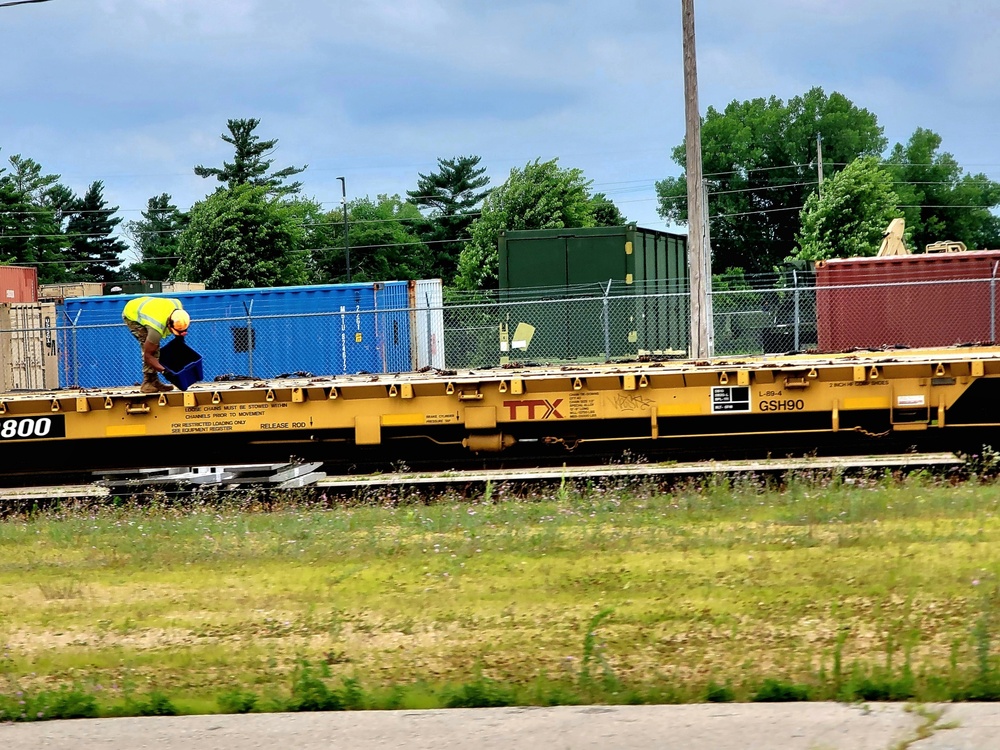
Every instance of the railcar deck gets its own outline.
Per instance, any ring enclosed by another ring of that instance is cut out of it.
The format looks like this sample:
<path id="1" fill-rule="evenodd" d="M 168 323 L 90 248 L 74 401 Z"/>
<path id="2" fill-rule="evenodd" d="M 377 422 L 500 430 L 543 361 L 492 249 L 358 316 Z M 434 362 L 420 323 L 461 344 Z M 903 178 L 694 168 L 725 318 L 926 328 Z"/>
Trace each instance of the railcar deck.
<path id="1" fill-rule="evenodd" d="M 519 461 L 551 463 L 570 456 L 633 450 L 665 457 L 726 457 L 736 450 L 746 455 L 803 455 L 834 449 L 837 453 L 975 449 L 989 442 L 1000 422 L 1000 347 L 972 346 L 962 348 L 864 351 L 684 361 L 657 361 L 536 367 L 512 366 L 491 369 L 198 383 L 184 392 L 142 395 L 137 388 L 71 389 L 0 394 L 0 441 L 4 450 L 3 474 L 187 464 L 284 460 L 290 456 L 341 464 L 347 470 L 425 462 L 469 460 L 479 466 Z"/>

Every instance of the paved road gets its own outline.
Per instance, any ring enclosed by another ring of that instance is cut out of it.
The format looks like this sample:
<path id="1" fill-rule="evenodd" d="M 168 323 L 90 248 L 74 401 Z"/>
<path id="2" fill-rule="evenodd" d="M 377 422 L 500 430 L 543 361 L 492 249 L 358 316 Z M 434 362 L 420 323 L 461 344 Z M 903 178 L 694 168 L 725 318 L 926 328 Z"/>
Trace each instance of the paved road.
<path id="1" fill-rule="evenodd" d="M 76 750 L 94 748 L 105 750 L 245 750 L 276 747 L 285 750 L 377 749 L 440 750 L 471 748 L 475 750 L 573 750 L 593 748 L 623 750 L 742 750 L 749 748 L 774 750 L 1000 750 L 1000 704 L 952 704 L 928 705 L 909 710 L 902 704 L 845 705 L 832 703 L 797 704 L 703 704 L 699 705 L 474 709 L 293 714 L 269 714 L 81 720 L 0 725 L 0 748 L 7 750 Z"/>

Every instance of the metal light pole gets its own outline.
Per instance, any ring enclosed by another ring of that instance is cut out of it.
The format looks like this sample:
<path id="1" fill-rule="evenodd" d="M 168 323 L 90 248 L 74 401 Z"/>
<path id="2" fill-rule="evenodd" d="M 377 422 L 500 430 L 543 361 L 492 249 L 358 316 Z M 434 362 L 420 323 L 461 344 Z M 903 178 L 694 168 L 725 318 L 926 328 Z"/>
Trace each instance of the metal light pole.
<path id="1" fill-rule="evenodd" d="M 342 184 L 342 200 L 344 223 L 344 237 L 346 264 L 346 269 L 347 283 L 351 282 L 350 246 L 349 239 L 348 212 L 346 198 L 346 181 L 344 177 L 337 178 Z"/>

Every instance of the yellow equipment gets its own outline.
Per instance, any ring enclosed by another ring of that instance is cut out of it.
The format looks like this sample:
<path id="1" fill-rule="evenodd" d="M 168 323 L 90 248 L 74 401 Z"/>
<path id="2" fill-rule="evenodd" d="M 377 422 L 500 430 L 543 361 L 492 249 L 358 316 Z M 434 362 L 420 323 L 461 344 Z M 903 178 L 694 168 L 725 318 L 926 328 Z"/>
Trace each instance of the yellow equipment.
<path id="1" fill-rule="evenodd" d="M 963 252 L 967 251 L 967 247 L 963 242 L 957 241 L 939 241 L 925 246 L 925 253 L 944 253 Z"/>
<path id="2" fill-rule="evenodd" d="M 905 222 L 904 218 L 896 218 L 891 221 L 884 234 L 877 256 L 880 257 L 910 255 L 910 252 L 906 247 L 904 240 Z"/>

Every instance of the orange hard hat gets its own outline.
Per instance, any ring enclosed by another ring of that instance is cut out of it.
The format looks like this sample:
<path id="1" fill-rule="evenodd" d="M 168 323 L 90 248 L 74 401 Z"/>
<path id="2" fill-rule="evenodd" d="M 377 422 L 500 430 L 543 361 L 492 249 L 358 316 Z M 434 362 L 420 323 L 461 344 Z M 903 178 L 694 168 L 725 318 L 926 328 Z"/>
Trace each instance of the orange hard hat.
<path id="1" fill-rule="evenodd" d="M 171 315 L 169 321 L 169 326 L 172 331 L 178 334 L 185 334 L 189 327 L 191 320 L 190 315 L 182 309 L 176 309 Z"/>

